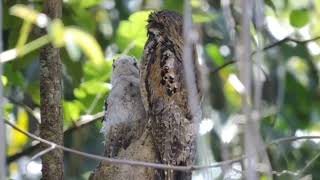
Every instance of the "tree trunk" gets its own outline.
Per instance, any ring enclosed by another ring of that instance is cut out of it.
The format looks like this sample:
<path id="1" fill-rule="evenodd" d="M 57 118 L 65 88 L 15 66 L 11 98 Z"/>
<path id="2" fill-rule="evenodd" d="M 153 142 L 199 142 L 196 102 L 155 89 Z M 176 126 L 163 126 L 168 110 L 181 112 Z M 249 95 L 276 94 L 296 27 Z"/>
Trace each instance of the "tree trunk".
<path id="1" fill-rule="evenodd" d="M 54 48 L 51 44 L 41 49 L 40 56 L 40 85 L 41 107 L 41 115 L 40 136 L 45 139 L 61 145 L 63 144 L 63 116 L 61 98 L 62 100 L 62 68 L 59 49 Z M 63 151 L 56 149 L 42 156 L 42 179 L 63 179 Z M 62 0 L 45 0 L 44 3 L 44 12 L 52 19 L 56 18 L 60 18 L 62 13 Z M 42 145 L 42 148 L 49 148 L 45 145 Z"/>

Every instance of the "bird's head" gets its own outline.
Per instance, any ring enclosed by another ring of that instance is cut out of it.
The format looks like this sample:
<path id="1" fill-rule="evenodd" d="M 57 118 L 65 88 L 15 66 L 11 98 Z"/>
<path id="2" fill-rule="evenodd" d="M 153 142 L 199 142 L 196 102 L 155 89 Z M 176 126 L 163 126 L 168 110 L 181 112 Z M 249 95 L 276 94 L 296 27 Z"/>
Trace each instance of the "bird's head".
<path id="1" fill-rule="evenodd" d="M 137 61 L 134 57 L 124 55 L 113 61 L 113 79 L 114 77 L 123 76 L 130 76 L 139 77 L 139 69 Z"/>
<path id="2" fill-rule="evenodd" d="M 148 20 L 147 30 L 147 34 L 149 38 L 157 38 L 169 36 L 172 37 L 182 37 L 183 29 L 183 17 L 179 14 L 175 12 L 171 11 L 157 11 L 150 14 Z"/>

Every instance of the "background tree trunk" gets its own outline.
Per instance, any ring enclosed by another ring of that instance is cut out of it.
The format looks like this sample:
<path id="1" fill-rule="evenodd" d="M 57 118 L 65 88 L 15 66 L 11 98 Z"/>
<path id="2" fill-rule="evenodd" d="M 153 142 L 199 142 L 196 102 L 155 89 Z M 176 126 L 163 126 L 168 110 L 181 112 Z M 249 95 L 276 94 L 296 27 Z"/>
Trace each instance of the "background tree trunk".
<path id="1" fill-rule="evenodd" d="M 63 144 L 63 122 L 62 105 L 61 101 L 62 97 L 62 68 L 59 49 L 54 48 L 52 45 L 48 45 L 41 50 L 40 55 L 40 85 L 41 107 L 41 115 L 40 136 L 43 138 L 61 145 Z M 55 150 L 42 156 L 42 179 L 63 179 L 63 151 L 55 149 Z M 52 19 L 56 18 L 60 18 L 62 13 L 62 0 L 45 0 L 44 3 L 44 12 Z M 42 145 L 43 149 L 48 146 Z"/>

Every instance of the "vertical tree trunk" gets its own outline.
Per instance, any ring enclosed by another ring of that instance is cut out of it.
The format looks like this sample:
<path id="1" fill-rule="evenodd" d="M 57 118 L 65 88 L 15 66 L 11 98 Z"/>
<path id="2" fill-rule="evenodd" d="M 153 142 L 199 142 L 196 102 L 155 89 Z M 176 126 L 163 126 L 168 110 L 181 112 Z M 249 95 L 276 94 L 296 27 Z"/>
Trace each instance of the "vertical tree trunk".
<path id="1" fill-rule="evenodd" d="M 62 68 L 59 49 L 52 47 L 52 45 L 48 45 L 41 50 L 40 55 L 40 85 L 41 107 L 41 117 L 40 136 L 43 138 L 61 145 L 63 144 L 63 122 L 62 105 L 61 101 L 62 97 Z M 42 158 L 42 179 L 63 179 L 63 151 L 55 149 L 49 153 L 45 154 Z M 52 19 L 56 18 L 60 18 L 62 13 L 62 0 L 45 0 L 44 3 L 44 10 L 47 15 Z M 43 148 L 47 146 L 42 145 Z"/>
<path id="2" fill-rule="evenodd" d="M 5 133 L 5 128 L 3 116 L 3 87 L 1 79 L 0 80 L 0 138 L 1 136 L 0 141 L 0 179 L 5 179 L 6 175 L 6 150 L 5 146 L 6 142 Z M 0 13 L 0 52 L 1 54 L 3 48 L 2 27 L 2 16 Z M 3 12 L 2 7 L 2 0 L 0 0 L 0 10 L 1 14 Z M 0 62 L 0 78 L 2 75 L 2 65 Z"/>

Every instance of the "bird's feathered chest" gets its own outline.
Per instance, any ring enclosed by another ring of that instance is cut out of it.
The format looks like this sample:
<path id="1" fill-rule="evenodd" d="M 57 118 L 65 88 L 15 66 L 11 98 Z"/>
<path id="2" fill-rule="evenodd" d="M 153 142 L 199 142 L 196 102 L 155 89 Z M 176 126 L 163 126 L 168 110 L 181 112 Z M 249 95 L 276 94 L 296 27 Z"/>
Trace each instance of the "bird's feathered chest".
<path id="1" fill-rule="evenodd" d="M 149 109 L 151 114 L 158 114 L 169 108 L 174 105 L 183 108 L 187 108 L 187 94 L 185 84 L 182 60 L 181 41 L 175 41 L 170 39 L 166 37 L 161 37 L 157 38 L 149 38 L 148 42 L 146 45 L 144 53 L 143 67 L 141 72 L 144 77 L 144 82 L 142 82 L 144 85 L 146 90 Z"/>

